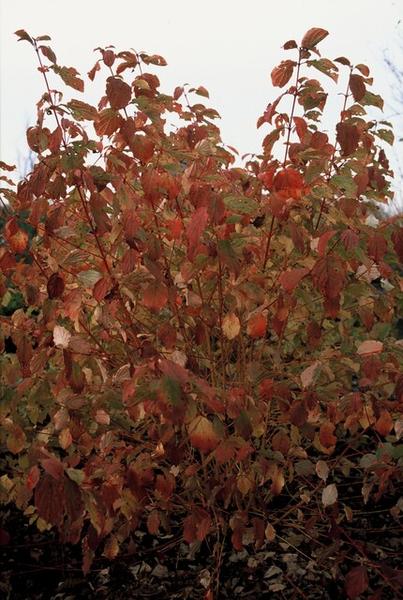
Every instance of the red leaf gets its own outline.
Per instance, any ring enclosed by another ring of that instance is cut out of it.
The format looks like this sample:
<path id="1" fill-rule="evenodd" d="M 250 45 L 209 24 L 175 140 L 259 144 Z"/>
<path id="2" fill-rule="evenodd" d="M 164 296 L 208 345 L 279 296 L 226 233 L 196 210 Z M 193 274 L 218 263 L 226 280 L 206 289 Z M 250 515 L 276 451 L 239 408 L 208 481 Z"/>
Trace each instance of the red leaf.
<path id="1" fill-rule="evenodd" d="M 35 489 L 35 503 L 39 516 L 46 522 L 56 526 L 61 524 L 63 518 L 64 506 L 64 499 L 61 482 L 56 480 L 50 476 L 45 474 L 40 480 Z"/>
<path id="2" fill-rule="evenodd" d="M 358 244 L 359 242 L 359 238 L 356 232 L 350 229 L 346 229 L 341 235 L 341 240 L 344 246 L 347 251 L 353 250 Z"/>
<path id="3" fill-rule="evenodd" d="M 112 286 L 112 283 L 109 277 L 103 277 L 98 280 L 94 286 L 93 291 L 93 295 L 95 299 L 99 302 L 103 300 L 110 290 Z"/>
<path id="4" fill-rule="evenodd" d="M 382 235 L 378 233 L 373 233 L 375 234 L 369 236 L 367 243 L 368 255 L 373 258 L 375 262 L 380 263 L 382 260 L 387 250 L 387 241 Z"/>
<path id="5" fill-rule="evenodd" d="M 323 256 L 325 255 L 325 251 L 328 243 L 336 233 L 336 232 L 337 231 L 331 230 L 324 233 L 320 236 L 318 244 L 317 249 L 319 256 Z"/>
<path id="6" fill-rule="evenodd" d="M 320 28 L 312 28 L 307 31 L 303 38 L 301 42 L 301 47 L 308 50 L 313 48 L 329 34 L 327 30 Z"/>
<path id="7" fill-rule="evenodd" d="M 50 277 L 47 283 L 47 287 L 48 297 L 52 299 L 61 297 L 64 291 L 65 286 L 64 279 L 57 273 L 53 273 Z"/>
<path id="8" fill-rule="evenodd" d="M 64 472 L 64 467 L 60 460 L 55 457 L 49 457 L 51 458 L 42 459 L 40 462 L 45 471 L 55 479 L 58 480 L 63 476 Z"/>
<path id="9" fill-rule="evenodd" d="M 362 593 L 366 591 L 369 585 L 367 569 L 363 566 L 357 566 L 350 570 L 347 574 L 345 580 L 345 587 L 348 598 L 352 600 L 359 597 Z"/>
<path id="10" fill-rule="evenodd" d="M 33 490 L 37 484 L 39 480 L 40 476 L 40 471 L 38 467 L 39 466 L 34 465 L 30 470 L 27 477 L 26 483 L 27 487 L 29 490 Z"/>
<path id="11" fill-rule="evenodd" d="M 366 88 L 363 77 L 357 74 L 351 74 L 349 81 L 349 86 L 355 101 L 359 102 L 364 96 L 366 92 Z"/>
<path id="12" fill-rule="evenodd" d="M 168 290 L 166 286 L 158 281 L 154 281 L 154 282 L 148 285 L 143 294 L 143 301 L 145 306 L 151 310 L 155 311 L 159 310 L 165 306 L 168 300 Z"/>
<path id="13" fill-rule="evenodd" d="M 392 233 L 391 237 L 396 254 L 401 262 L 403 263 L 403 227 L 402 227 L 395 229 Z"/>
<path id="14" fill-rule="evenodd" d="M 299 283 L 309 272 L 309 268 L 297 268 L 292 270 L 288 271 L 282 273 L 279 279 L 280 284 L 286 292 L 291 293 L 297 287 Z"/>
<path id="15" fill-rule="evenodd" d="M 279 66 L 276 67 L 272 70 L 271 75 L 272 84 L 277 87 L 284 87 L 288 82 L 292 76 L 294 67 L 296 65 L 296 61 L 286 60 L 281 62 Z"/>
<path id="16" fill-rule="evenodd" d="M 189 261 L 193 259 L 198 246 L 200 242 L 200 239 L 208 221 L 208 212 L 206 207 L 202 206 L 196 210 L 187 226 L 186 230 L 186 234 L 188 242 L 188 253 Z"/>
<path id="17" fill-rule="evenodd" d="M 106 90 L 106 94 L 108 98 L 111 108 L 116 109 L 121 109 L 126 107 L 129 103 L 131 99 L 131 90 L 130 86 L 121 79 L 117 77 L 110 77 L 107 79 Z"/>
<path id="18" fill-rule="evenodd" d="M 249 318 L 247 326 L 247 332 L 249 336 L 253 338 L 264 337 L 266 333 L 267 325 L 267 316 L 260 312 L 253 315 Z"/>
<path id="19" fill-rule="evenodd" d="M 336 125 L 337 135 L 337 140 L 340 145 L 342 152 L 342 156 L 348 156 L 354 153 L 358 147 L 360 136 L 358 129 L 355 125 L 350 125 L 341 122 Z"/>

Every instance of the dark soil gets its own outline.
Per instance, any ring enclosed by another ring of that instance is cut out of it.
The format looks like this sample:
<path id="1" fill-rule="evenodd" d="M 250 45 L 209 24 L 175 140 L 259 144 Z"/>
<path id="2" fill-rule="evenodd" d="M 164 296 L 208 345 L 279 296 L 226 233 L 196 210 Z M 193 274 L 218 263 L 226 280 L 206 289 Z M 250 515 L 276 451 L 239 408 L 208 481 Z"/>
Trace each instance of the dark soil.
<path id="1" fill-rule="evenodd" d="M 353 522 L 349 524 L 344 520 L 340 527 L 329 514 L 327 521 L 316 525 L 315 530 L 308 532 L 298 525 L 295 512 L 288 516 L 289 510 L 285 496 L 273 510 L 273 516 L 285 515 L 280 525 L 276 526 L 277 539 L 256 550 L 251 542 L 242 552 L 235 552 L 229 542 L 215 547 L 206 543 L 191 547 L 181 541 L 179 525 L 178 533 L 156 539 L 138 530 L 116 561 L 110 562 L 101 557 L 96 558 L 89 576 L 82 575 L 80 547 L 60 544 L 54 532 L 39 533 L 35 526 L 29 526 L 20 512 L 9 506 L 3 508 L 0 516 L 3 528 L 10 536 L 2 534 L 0 549 L 0 597 L 11 600 L 74 600 L 83 598 L 127 600 L 153 598 L 202 599 L 210 587 L 214 592 L 214 599 L 252 598 L 289 599 L 303 598 L 330 600 L 347 598 L 343 580 L 350 569 L 362 564 L 368 568 L 369 588 L 360 598 L 394 600 L 402 597 L 403 571 L 399 571 L 402 553 L 401 523 L 391 509 L 399 500 L 399 491 L 383 496 L 377 504 L 370 501 L 363 507 L 360 491 L 353 480 L 346 480 L 337 487 L 344 489 L 350 507 L 358 506 Z M 221 562 L 216 558 L 221 549 Z"/>

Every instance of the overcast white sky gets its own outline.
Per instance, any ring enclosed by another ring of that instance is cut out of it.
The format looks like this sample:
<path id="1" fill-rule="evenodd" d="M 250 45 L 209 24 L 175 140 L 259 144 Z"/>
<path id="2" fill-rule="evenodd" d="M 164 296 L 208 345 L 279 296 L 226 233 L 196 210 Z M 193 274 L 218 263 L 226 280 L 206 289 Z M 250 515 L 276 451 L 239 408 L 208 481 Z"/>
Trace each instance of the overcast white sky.
<path id="1" fill-rule="evenodd" d="M 57 55 L 59 64 L 76 67 L 83 75 L 92 67 L 98 55 L 93 53 L 94 47 L 114 44 L 119 50 L 131 48 L 164 55 L 169 66 L 157 71 L 165 91 L 171 94 L 175 86 L 186 82 L 207 87 L 210 93 L 210 103 L 222 116 L 221 129 L 224 142 L 237 148 L 241 154 L 258 151 L 261 138 L 268 130 L 256 130 L 256 121 L 268 103 L 278 95 L 278 90 L 272 89 L 269 74 L 282 58 L 291 58 L 291 53 L 281 50 L 282 44 L 289 39 L 300 40 L 305 31 L 314 26 L 327 29 L 331 34 L 319 46 L 323 56 L 333 59 L 341 55 L 347 56 L 353 63 L 368 63 L 375 78 L 374 92 L 381 93 L 387 104 L 392 95 L 390 79 L 383 63 L 384 49 L 395 50 L 402 33 L 403 0 L 228 0 L 155 0 L 151 2 L 131 0 L 70 0 L 64 3 L 53 0 L 0 0 L 1 55 L 0 156 L 3 161 L 14 163 L 25 153 L 25 128 L 35 120 L 35 103 L 44 91 L 32 48 L 26 43 L 17 41 L 14 31 L 23 28 L 33 35 L 49 34 L 52 39 L 51 45 Z M 86 85 L 88 92 L 84 98 L 78 93 L 72 95 L 95 102 L 101 92 L 93 93 L 90 82 Z M 386 105 L 384 115 L 388 118 L 393 111 Z"/>

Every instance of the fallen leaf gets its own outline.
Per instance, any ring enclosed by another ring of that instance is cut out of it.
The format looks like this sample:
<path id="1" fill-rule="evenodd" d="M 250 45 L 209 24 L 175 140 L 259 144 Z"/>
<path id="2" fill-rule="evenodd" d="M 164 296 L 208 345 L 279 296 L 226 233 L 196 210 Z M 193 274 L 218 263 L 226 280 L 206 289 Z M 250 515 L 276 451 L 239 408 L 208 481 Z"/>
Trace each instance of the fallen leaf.
<path id="1" fill-rule="evenodd" d="M 338 496 L 338 493 L 337 488 L 335 484 L 330 484 L 323 489 L 322 494 L 322 502 L 325 507 L 333 505 L 337 500 Z"/>

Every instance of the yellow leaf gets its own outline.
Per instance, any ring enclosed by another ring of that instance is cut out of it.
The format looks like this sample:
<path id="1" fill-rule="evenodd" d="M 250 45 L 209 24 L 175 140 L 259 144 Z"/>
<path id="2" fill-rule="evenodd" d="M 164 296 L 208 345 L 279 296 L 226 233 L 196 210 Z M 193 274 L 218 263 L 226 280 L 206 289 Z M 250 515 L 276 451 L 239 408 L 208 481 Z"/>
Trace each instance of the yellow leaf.
<path id="1" fill-rule="evenodd" d="M 240 322 L 238 317 L 233 313 L 228 313 L 224 318 L 222 324 L 222 328 L 223 332 L 227 339 L 231 340 L 238 336 L 240 332 Z"/>

